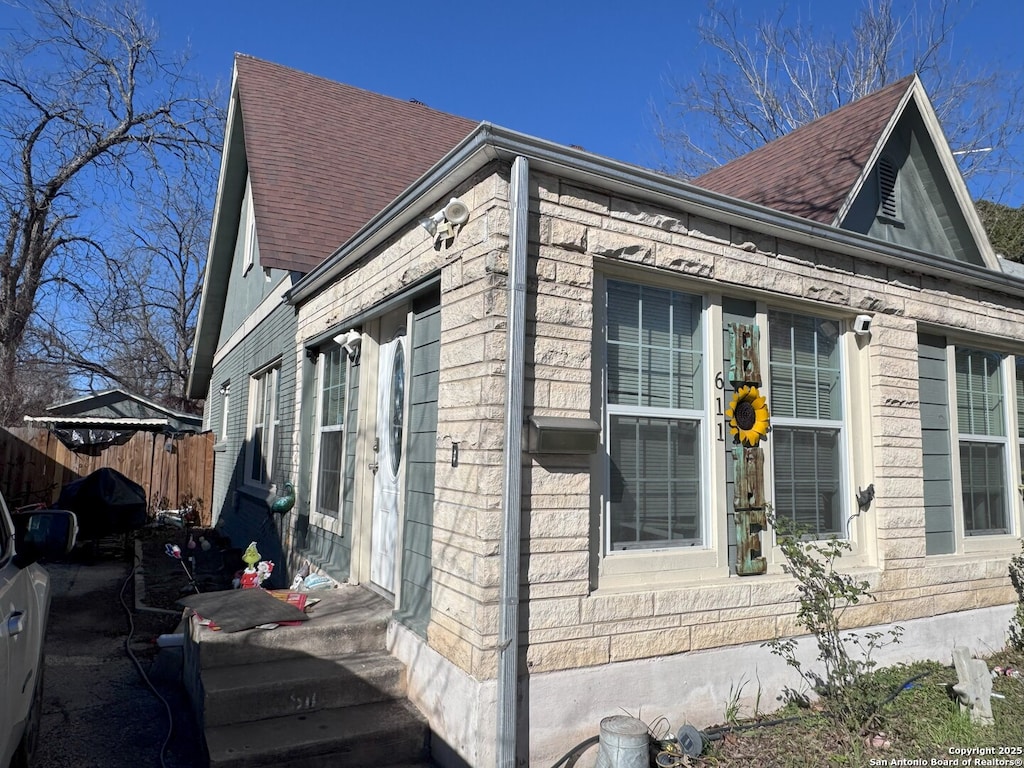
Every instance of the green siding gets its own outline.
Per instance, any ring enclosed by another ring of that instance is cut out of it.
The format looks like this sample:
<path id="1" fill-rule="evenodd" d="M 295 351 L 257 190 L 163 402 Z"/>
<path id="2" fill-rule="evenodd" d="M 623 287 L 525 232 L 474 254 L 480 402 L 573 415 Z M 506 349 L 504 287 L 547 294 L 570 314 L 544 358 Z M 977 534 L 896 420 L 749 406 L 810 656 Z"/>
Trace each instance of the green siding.
<path id="1" fill-rule="evenodd" d="M 281 536 L 284 520 L 268 517 L 266 492 L 244 484 L 248 427 L 249 389 L 252 374 L 274 363 L 280 364 L 278 425 L 272 481 L 280 487 L 286 481 L 297 482 L 287 474 L 293 452 L 292 442 L 296 380 L 295 357 L 289 345 L 296 332 L 296 316 L 293 308 L 283 305 L 278 307 L 215 366 L 210 387 L 210 423 L 217 432 L 218 441 L 214 461 L 214 489 L 211 510 L 217 529 L 230 539 L 233 547 L 243 549 L 254 539 L 262 556 L 281 564 L 279 576 L 276 572 L 271 586 L 282 586 L 286 577 Z M 226 382 L 231 382 L 227 434 L 220 434 L 222 400 L 218 389 Z M 297 493 L 303 494 L 302 484 L 298 483 Z"/>
<path id="2" fill-rule="evenodd" d="M 953 494 L 946 353 L 946 343 L 944 337 L 920 334 L 918 344 L 920 403 L 922 430 L 925 522 L 926 526 L 926 555 L 947 554 L 956 551 L 953 524 Z"/>
<path id="3" fill-rule="evenodd" d="M 439 296 L 435 293 L 415 302 L 412 337 L 409 428 L 407 435 L 406 485 L 400 605 L 395 617 L 424 637 L 430 616 L 432 583 L 431 564 L 432 526 L 436 456 L 437 401 L 440 342 L 440 315 Z"/>
<path id="4" fill-rule="evenodd" d="M 277 269 L 270 270 L 269 274 L 261 267 L 258 244 L 259 236 L 257 231 L 254 265 L 243 276 L 244 248 L 244 231 L 248 207 L 251 201 L 246 196 L 242 201 L 239 225 L 236 233 L 233 260 L 228 277 L 228 283 L 218 341 L 218 346 L 223 345 L 268 295 L 272 293 L 279 283 L 287 277 L 288 272 Z M 217 381 L 214 377 L 210 386 L 215 386 Z"/>
<path id="5" fill-rule="evenodd" d="M 882 153 L 898 168 L 899 219 L 895 221 L 878 215 L 880 202 L 877 166 L 873 168 L 841 224 L 842 228 L 859 232 L 882 240 L 979 266 L 984 263 L 959 202 L 942 166 L 940 159 L 916 105 L 911 103 Z"/>

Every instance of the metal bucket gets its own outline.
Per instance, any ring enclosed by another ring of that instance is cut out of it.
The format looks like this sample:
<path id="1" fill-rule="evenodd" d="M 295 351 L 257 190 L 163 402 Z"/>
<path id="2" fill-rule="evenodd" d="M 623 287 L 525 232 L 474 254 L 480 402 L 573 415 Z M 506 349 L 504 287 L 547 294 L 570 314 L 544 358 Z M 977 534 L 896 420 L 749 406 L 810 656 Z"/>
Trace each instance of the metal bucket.
<path id="1" fill-rule="evenodd" d="M 600 735 L 599 748 L 595 768 L 650 768 L 648 728 L 646 724 L 635 718 L 621 715 L 604 718 L 600 724 Z"/>

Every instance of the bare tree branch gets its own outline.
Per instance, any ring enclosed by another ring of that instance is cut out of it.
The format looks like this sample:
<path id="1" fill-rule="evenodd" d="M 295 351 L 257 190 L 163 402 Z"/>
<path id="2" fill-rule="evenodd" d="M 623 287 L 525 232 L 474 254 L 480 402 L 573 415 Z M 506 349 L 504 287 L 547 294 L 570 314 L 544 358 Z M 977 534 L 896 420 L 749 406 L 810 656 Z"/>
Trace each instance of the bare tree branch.
<path id="1" fill-rule="evenodd" d="M 134 274 L 109 259 L 133 259 L 131 250 L 110 248 L 117 225 L 139 220 L 136 208 L 147 189 L 164 184 L 164 173 L 178 174 L 188 167 L 211 168 L 221 119 L 212 94 L 189 75 L 186 60 L 169 57 L 159 49 L 155 28 L 131 0 L 108 4 L 70 0 L 36 0 L 22 9 L 32 14 L 27 28 L 0 49 L 0 208 L 4 224 L 0 265 L 0 420 L 7 420 L 17 409 L 14 371 L 25 359 L 26 332 L 33 322 L 32 343 L 51 364 L 59 361 L 89 374 L 116 381 L 115 346 L 109 339 L 86 342 L 73 336 L 115 329 L 108 323 L 84 325 L 51 312 L 68 292 L 80 302 L 106 292 L 110 276 Z M 154 313 L 145 304 L 131 307 L 138 317 L 157 323 L 170 319 L 165 311 Z M 209 188 L 194 192 L 192 203 L 202 208 Z M 195 275 L 179 269 L 165 274 L 193 281 Z M 155 332 L 139 336 L 147 345 L 161 335 Z M 161 372 L 171 367 L 157 355 Z M 180 248 L 181 240 L 171 240 L 166 247 Z M 103 352 L 93 359 L 88 351 Z"/>
<path id="2" fill-rule="evenodd" d="M 1024 134 L 1021 72 L 980 70 L 954 44 L 954 34 L 965 7 L 950 0 L 933 0 L 925 5 L 900 5 L 898 0 L 864 0 L 854 24 L 840 35 L 827 34 L 798 19 L 793 22 L 784 5 L 776 15 L 755 20 L 744 19 L 736 0 L 710 0 L 697 28 L 709 59 L 691 79 L 669 81 L 671 96 L 667 104 L 655 110 L 656 131 L 664 153 L 665 170 L 690 179 L 916 71 L 926 87 L 945 132 L 976 197 L 1001 198 L 1008 180 L 1020 179 L 1022 160 L 1011 151 L 1011 144 Z"/>

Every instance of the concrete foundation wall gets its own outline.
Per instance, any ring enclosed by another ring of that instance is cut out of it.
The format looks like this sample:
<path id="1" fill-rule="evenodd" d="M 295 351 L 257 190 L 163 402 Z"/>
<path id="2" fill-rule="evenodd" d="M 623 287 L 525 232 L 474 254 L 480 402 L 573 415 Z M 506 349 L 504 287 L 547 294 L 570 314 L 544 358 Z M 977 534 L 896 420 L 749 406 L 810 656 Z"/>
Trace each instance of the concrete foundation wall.
<path id="1" fill-rule="evenodd" d="M 803 684 L 796 672 L 758 643 L 711 649 L 584 668 L 528 675 L 520 680 L 520 757 L 530 766 L 549 766 L 578 744 L 597 734 L 602 718 L 627 713 L 651 724 L 664 716 L 674 731 L 686 722 L 700 729 L 723 723 L 727 704 L 738 695 L 741 717 L 770 713 L 782 705 L 779 699 L 787 688 L 803 693 Z M 493 736 L 497 719 L 494 681 L 478 681 L 445 660 L 404 627 L 393 623 L 389 636 L 389 650 L 408 666 L 410 699 L 428 718 L 435 735 L 435 760 L 446 768 L 493 765 Z M 881 666 L 926 659 L 952 664 L 952 647 L 963 646 L 980 656 L 1005 645 L 1013 607 L 1000 606 L 900 622 L 904 632 L 902 642 L 879 650 L 874 656 Z M 817 652 L 813 639 L 805 636 L 798 639 L 798 657 L 812 669 Z M 581 768 L 592 768 L 597 748 L 590 748 L 576 764 Z M 863 629 L 885 632 L 895 625 L 887 624 Z"/>

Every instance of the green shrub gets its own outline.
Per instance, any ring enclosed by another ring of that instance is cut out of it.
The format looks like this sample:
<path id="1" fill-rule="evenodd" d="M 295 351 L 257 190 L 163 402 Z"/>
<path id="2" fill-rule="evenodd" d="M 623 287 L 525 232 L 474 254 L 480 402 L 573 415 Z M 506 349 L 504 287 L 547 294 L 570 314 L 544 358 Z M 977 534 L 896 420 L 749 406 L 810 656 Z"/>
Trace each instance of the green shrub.
<path id="1" fill-rule="evenodd" d="M 842 615 L 847 608 L 864 600 L 874 600 L 867 582 L 837 571 L 836 566 L 842 555 L 851 549 L 849 542 L 833 536 L 825 539 L 810 539 L 789 519 L 777 517 L 769 507 L 768 520 L 775 530 L 785 562 L 782 568 L 797 581 L 798 602 L 797 623 L 815 638 L 823 673 L 805 667 L 796 657 L 796 638 L 778 638 L 763 644 L 798 672 L 807 685 L 824 699 L 829 715 L 851 732 L 858 732 L 877 707 L 875 698 L 865 687 L 866 676 L 878 665 L 871 657 L 875 651 L 887 645 L 900 642 L 902 627 L 896 627 L 888 632 L 844 633 L 841 629 Z"/>
<path id="2" fill-rule="evenodd" d="M 1024 651 L 1024 551 L 1016 555 L 1011 558 L 1009 566 L 1009 574 L 1012 584 L 1018 595 L 1018 602 L 1015 615 L 1010 624 L 1009 631 L 1009 640 L 1011 647 L 1019 651 Z M 1022 541 L 1022 550 L 1024 550 L 1024 541 Z"/>

